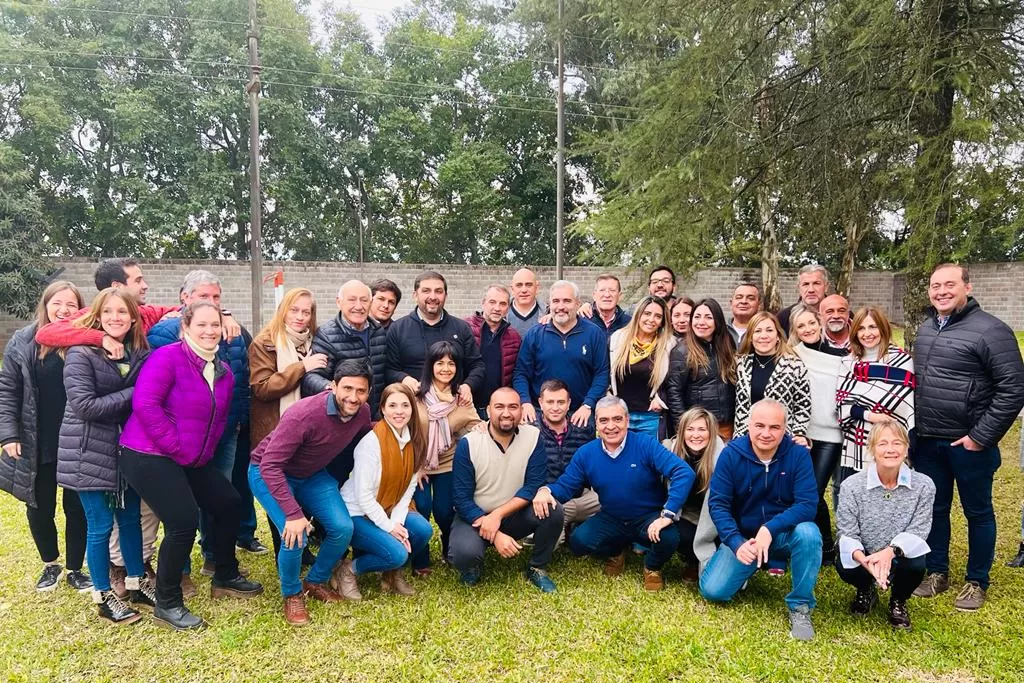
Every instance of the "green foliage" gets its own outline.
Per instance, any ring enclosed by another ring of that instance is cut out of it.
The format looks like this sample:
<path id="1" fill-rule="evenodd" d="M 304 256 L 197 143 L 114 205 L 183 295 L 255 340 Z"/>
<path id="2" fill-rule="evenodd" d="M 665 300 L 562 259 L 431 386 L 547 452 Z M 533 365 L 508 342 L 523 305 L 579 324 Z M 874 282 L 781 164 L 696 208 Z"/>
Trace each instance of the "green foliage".
<path id="1" fill-rule="evenodd" d="M 24 161 L 7 143 L 0 143 L 0 311 L 24 319 L 30 317 L 54 266 L 45 256 L 46 221 L 41 201 L 31 187 L 29 174 L 25 171 Z"/>

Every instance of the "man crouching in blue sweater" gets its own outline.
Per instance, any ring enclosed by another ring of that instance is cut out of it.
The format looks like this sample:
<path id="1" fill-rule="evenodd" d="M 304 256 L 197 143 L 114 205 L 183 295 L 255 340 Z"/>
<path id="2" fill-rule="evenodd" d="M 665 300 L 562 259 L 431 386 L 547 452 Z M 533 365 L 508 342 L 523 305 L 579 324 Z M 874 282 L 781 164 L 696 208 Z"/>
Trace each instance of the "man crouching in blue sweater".
<path id="1" fill-rule="evenodd" d="M 786 435 L 786 412 L 783 404 L 765 398 L 752 407 L 748 435 L 732 440 L 721 453 L 709 485 L 708 500 L 710 516 L 717 529 L 721 544 L 706 566 L 700 578 L 700 593 L 710 601 L 729 601 L 756 571 L 770 559 L 790 559 L 793 589 L 785 598 L 789 611 L 792 638 L 809 641 L 814 635 L 809 611 L 815 606 L 814 589 L 821 562 L 821 535 L 814 521 L 817 505 L 817 491 L 809 451 Z"/>
<path id="2" fill-rule="evenodd" d="M 628 410 L 625 402 L 616 397 L 607 396 L 597 401 L 595 410 L 598 439 L 579 447 L 564 472 L 554 483 L 540 488 L 533 501 L 535 514 L 543 520 L 556 506 L 579 496 L 585 487 L 593 488 L 600 500 L 601 510 L 578 527 L 569 538 L 570 549 L 577 555 L 591 555 L 606 559 L 605 575 L 618 577 L 624 569 L 626 548 L 637 542 L 652 546 L 645 558 L 644 589 L 656 592 L 664 587 L 661 569 L 677 549 L 680 537 L 675 523 L 696 477 L 689 466 L 648 435 L 628 432 Z"/>

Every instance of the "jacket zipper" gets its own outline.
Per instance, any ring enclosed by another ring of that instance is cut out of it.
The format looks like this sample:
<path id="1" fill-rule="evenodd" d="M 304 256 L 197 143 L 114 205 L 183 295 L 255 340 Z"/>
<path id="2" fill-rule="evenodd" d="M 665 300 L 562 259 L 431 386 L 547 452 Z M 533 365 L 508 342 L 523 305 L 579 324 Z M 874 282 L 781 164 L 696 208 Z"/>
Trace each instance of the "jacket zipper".
<path id="1" fill-rule="evenodd" d="M 215 386 L 217 379 L 215 365 L 214 385 L 209 387 L 211 398 L 211 410 L 201 447 L 197 456 L 191 465 L 196 465 L 202 457 L 206 447 L 216 412 L 216 406 Z M 205 377 L 202 376 L 202 371 L 200 371 L 201 380 L 206 384 Z"/>

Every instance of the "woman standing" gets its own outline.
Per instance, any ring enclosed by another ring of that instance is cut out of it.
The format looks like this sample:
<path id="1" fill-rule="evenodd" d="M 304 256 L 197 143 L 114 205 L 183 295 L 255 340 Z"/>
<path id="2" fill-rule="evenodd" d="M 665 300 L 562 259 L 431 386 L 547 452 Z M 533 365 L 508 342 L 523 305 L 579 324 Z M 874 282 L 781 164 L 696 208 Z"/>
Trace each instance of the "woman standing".
<path id="1" fill-rule="evenodd" d="M 823 563 L 830 562 L 834 554 L 834 538 L 832 533 L 829 509 L 824 497 L 824 492 L 839 462 L 843 447 L 843 439 L 834 400 L 835 384 L 842 371 L 842 360 L 847 351 L 830 346 L 824 336 L 818 313 L 802 304 L 798 304 L 791 309 L 790 320 L 791 333 L 789 342 L 794 344 L 794 350 L 806 366 L 812 401 L 810 418 L 807 435 L 811 442 L 811 455 L 819 496 L 819 501 L 815 521 L 820 530 L 823 541 Z"/>
<path id="2" fill-rule="evenodd" d="M 844 448 L 840 465 L 839 483 L 855 472 L 860 471 L 871 458 L 865 449 L 873 423 L 896 419 L 912 436 L 914 425 L 914 391 L 916 384 L 911 355 L 891 343 L 891 327 L 885 313 L 875 307 L 864 307 L 857 312 L 851 325 L 850 355 L 844 359 L 836 393 L 840 420 L 844 441 Z"/>
<path id="3" fill-rule="evenodd" d="M 680 344 L 688 334 L 692 312 L 695 305 L 693 300 L 687 297 L 678 298 L 672 306 L 670 315 L 673 334 Z"/>
<path id="4" fill-rule="evenodd" d="M 669 374 L 665 384 L 665 398 L 669 408 L 670 422 L 674 426 L 686 411 L 694 407 L 703 407 L 713 414 L 718 425 L 718 433 L 725 442 L 732 438 L 735 410 L 735 348 L 720 305 L 713 299 L 707 298 L 700 301 L 693 307 L 688 334 L 671 352 Z"/>
<path id="5" fill-rule="evenodd" d="M 807 431 L 811 413 L 811 396 L 806 366 L 787 343 L 777 318 L 769 312 L 758 312 L 748 322 L 748 333 L 744 336 L 737 360 L 736 405 L 736 437 L 748 433 L 750 411 L 753 405 L 764 398 L 773 399 L 783 404 L 787 411 L 787 430 L 798 444 L 809 446 Z"/>
<path id="6" fill-rule="evenodd" d="M 464 361 L 459 348 L 447 340 L 436 342 L 429 347 L 417 396 L 417 416 L 420 432 L 427 435 L 427 443 L 418 487 L 413 498 L 417 510 L 427 519 L 432 513 L 441 533 L 442 559 L 447 562 L 450 529 L 454 519 L 452 468 L 458 439 L 481 421 L 473 405 L 458 405 L 458 389 L 465 375 Z M 429 546 L 413 555 L 413 568 L 416 575 L 424 576 L 430 573 Z"/>
<path id="7" fill-rule="evenodd" d="M 228 479 L 209 464 L 226 425 L 234 381 L 229 368 L 216 357 L 222 333 L 221 311 L 214 305 L 201 300 L 186 308 L 181 319 L 182 340 L 154 350 L 138 377 L 132 403 L 133 411 L 122 433 L 120 465 L 127 481 L 164 523 L 165 535 L 160 546 L 154 616 L 157 621 L 176 630 L 197 629 L 205 624 L 183 604 L 180 578 L 196 537 L 200 508 L 212 515 L 214 524 L 211 531 L 216 565 L 210 596 L 254 597 L 263 591 L 261 586 L 240 576 L 233 548 L 241 516 L 240 497 Z"/>
<path id="8" fill-rule="evenodd" d="M 77 328 L 98 330 L 123 345 L 124 355 L 120 360 L 110 359 L 103 348 L 76 346 L 68 350 L 64 371 L 67 404 L 59 434 L 57 481 L 59 485 L 78 494 L 87 519 L 87 540 L 86 557 L 94 583 L 93 598 L 101 618 L 116 624 L 131 623 L 141 618 L 141 614 L 117 596 L 110 586 L 110 539 L 116 516 L 119 533 L 119 543 L 127 574 L 125 584 L 130 602 L 152 608 L 155 602 L 155 590 L 145 572 L 140 521 L 140 498 L 132 488 L 123 486 L 117 462 L 118 445 L 121 428 L 131 411 L 133 387 L 149 351 L 136 300 L 131 296 L 121 296 L 118 289 L 106 288 L 92 302 L 89 313 L 71 323 Z"/>
<path id="9" fill-rule="evenodd" d="M 612 334 L 610 340 L 610 354 L 611 373 L 609 393 L 624 400 L 629 409 L 629 428 L 634 431 L 646 433 L 657 439 L 661 414 L 665 406 L 658 394 L 668 372 L 670 351 L 675 342 L 669 328 L 667 306 L 661 298 L 646 295 L 637 305 L 636 312 L 626 327 Z"/>
<path id="10" fill-rule="evenodd" d="M 409 510 L 426 446 L 426 436 L 421 429 L 416 398 L 412 390 L 398 382 L 386 387 L 382 393 L 380 410 L 382 418 L 355 448 L 353 473 L 341 488 L 342 497 L 352 517 L 353 527 L 352 547 L 361 554 L 349 564 L 353 575 L 382 571 L 381 586 L 384 591 L 410 596 L 416 593 L 405 580 L 402 570 L 411 555 L 419 554 L 426 548 L 432 534 L 431 524 L 417 512 Z"/>
<path id="11" fill-rule="evenodd" d="M 926 540 L 931 528 L 936 487 L 930 478 L 906 466 L 909 444 L 908 433 L 899 422 L 885 418 L 875 423 L 865 447 L 873 460 L 841 484 L 837 514 L 837 533 L 839 537 L 839 554 L 835 565 L 840 578 L 857 589 L 849 611 L 856 616 L 867 616 L 878 599 L 877 588 L 890 590 L 888 621 L 893 628 L 906 630 L 912 627 L 906 603 L 925 574 L 925 555 L 930 550 Z"/>
<path id="12" fill-rule="evenodd" d="M 66 393 L 63 380 L 64 352 L 40 346 L 33 339 L 38 328 L 49 323 L 70 318 L 84 305 L 77 286 L 68 281 L 57 281 L 46 287 L 38 304 L 34 322 L 16 332 L 6 347 L 0 372 L 0 487 L 25 503 L 29 528 L 44 567 L 36 586 L 37 591 L 54 590 L 63 574 L 55 522 L 57 487 L 58 435 L 66 404 Z M 81 571 L 86 549 L 86 520 L 79 497 L 74 491 L 64 489 L 63 500 L 68 585 L 79 591 L 89 591 L 94 586 L 88 576 Z"/>

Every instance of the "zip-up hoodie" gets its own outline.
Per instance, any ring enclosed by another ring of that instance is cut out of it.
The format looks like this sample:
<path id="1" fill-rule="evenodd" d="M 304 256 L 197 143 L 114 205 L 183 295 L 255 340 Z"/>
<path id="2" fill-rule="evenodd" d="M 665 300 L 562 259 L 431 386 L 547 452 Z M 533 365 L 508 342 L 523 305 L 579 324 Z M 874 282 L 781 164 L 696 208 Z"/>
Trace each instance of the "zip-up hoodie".
<path id="1" fill-rule="evenodd" d="M 798 523 L 814 521 L 818 498 L 815 478 L 808 449 L 798 444 L 787 434 L 783 438 L 773 459 L 765 464 L 754 453 L 749 434 L 730 441 L 719 457 L 710 484 L 708 494 L 709 511 L 721 541 L 736 552 L 743 543 L 756 535 L 761 526 L 765 526 L 774 538 L 780 533 L 793 530 Z"/>
<path id="2" fill-rule="evenodd" d="M 609 384 L 609 353 L 606 335 L 598 326 L 581 317 L 572 329 L 563 335 L 551 322 L 535 326 L 528 331 L 521 345 L 514 375 L 513 386 L 524 402 L 537 403 L 541 386 L 545 380 L 556 378 L 565 382 L 568 387 L 573 411 L 585 404 L 593 409 L 597 401 L 607 392 Z"/>
<path id="3" fill-rule="evenodd" d="M 183 467 L 200 467 L 211 460 L 226 426 L 233 391 L 234 379 L 227 365 L 220 361 L 215 364 L 215 377 L 213 390 L 202 375 L 205 362 L 190 349 L 185 341 L 179 341 L 153 351 L 141 369 L 132 398 L 132 412 L 119 439 L 122 446 L 143 453 L 168 457 Z"/>

